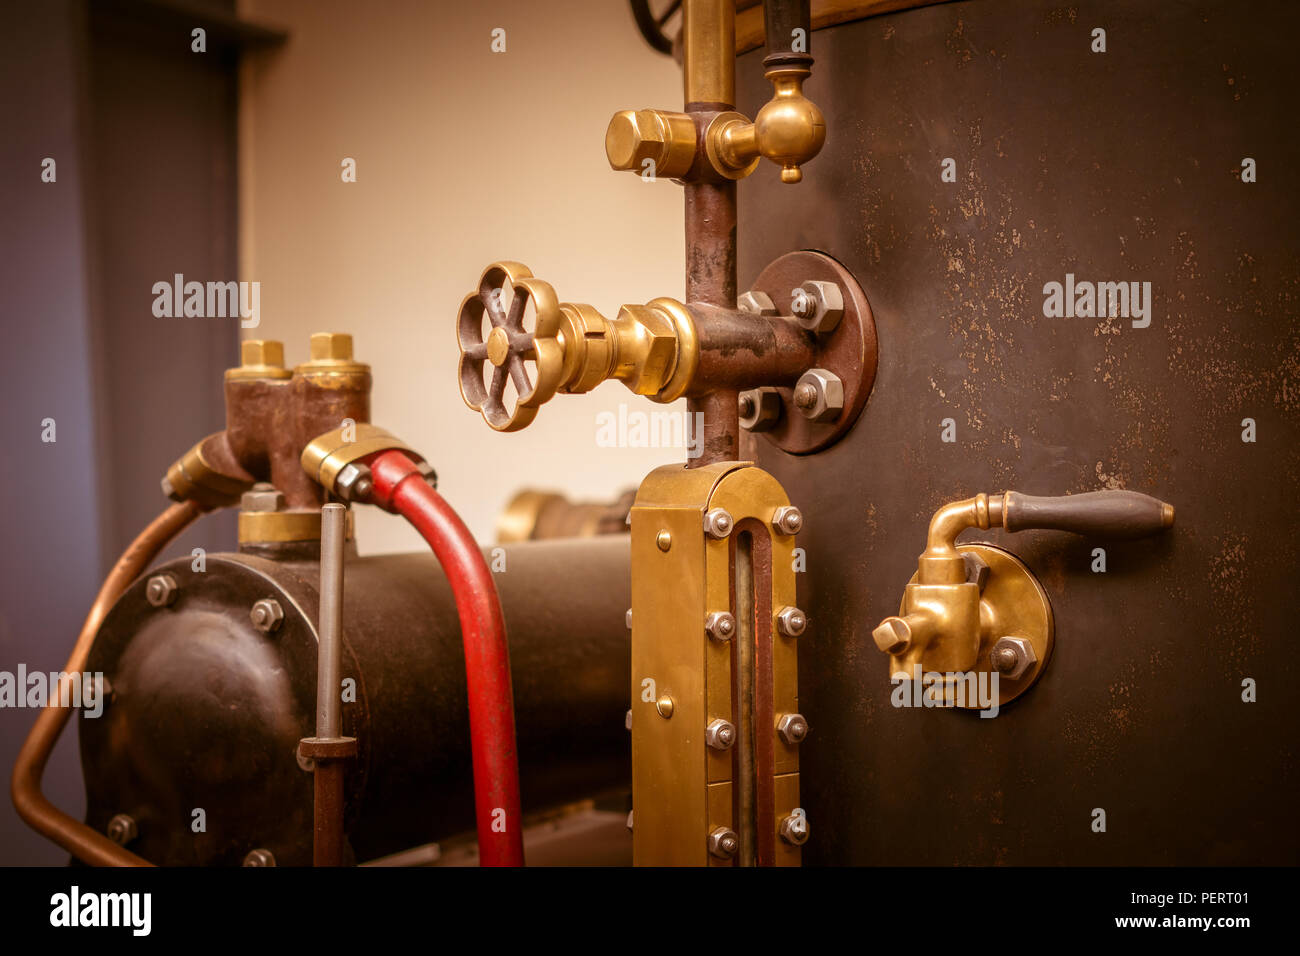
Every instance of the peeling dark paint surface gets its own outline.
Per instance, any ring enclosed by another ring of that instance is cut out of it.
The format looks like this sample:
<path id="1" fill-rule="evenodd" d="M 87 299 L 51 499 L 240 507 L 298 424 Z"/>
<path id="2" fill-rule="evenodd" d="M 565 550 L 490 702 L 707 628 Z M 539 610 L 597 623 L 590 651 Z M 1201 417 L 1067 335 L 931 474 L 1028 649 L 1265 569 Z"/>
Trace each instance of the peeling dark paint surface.
<path id="1" fill-rule="evenodd" d="M 827 145 L 798 186 L 783 186 L 768 163 L 740 186 L 740 289 L 772 259 L 795 248 L 820 248 L 850 267 L 866 291 L 877 321 L 880 360 L 875 389 L 858 425 L 836 447 L 800 460 L 759 441 L 759 463 L 777 476 L 805 515 L 800 600 L 812 622 L 800 650 L 800 705 L 813 730 L 801 751 L 811 864 L 1295 864 L 1300 857 L 1296 760 L 1297 502 L 1300 498 L 1300 191 L 1294 181 L 1300 143 L 1293 117 L 1295 4 L 1203 2 L 1152 6 L 1112 1 L 1082 5 L 984 0 L 927 7 L 816 32 L 809 94 L 827 113 Z M 1015 552 L 1040 577 L 1056 612 L 1055 656 L 1042 681 L 998 717 L 892 708 L 886 663 L 869 632 L 897 607 L 935 508 L 979 492 L 1076 493 L 1104 488 L 1143 490 L 1177 506 L 1174 531 L 1157 540 L 1110 544 L 1057 533 L 970 534 Z M 1135 329 L 1128 318 L 1044 318 L 1044 285 L 1070 273 L 1080 280 L 1151 282 L 1151 326 Z M 770 95 L 756 52 L 738 61 L 741 108 L 751 114 Z M 1259 182 L 1240 182 L 1242 158 L 1258 161 Z M 1089 51 L 1093 27 L 1106 28 L 1108 53 Z M 1093 547 L 1106 547 L 1107 573 L 1091 572 Z M 1258 681 L 1258 703 L 1242 703 L 1242 679 Z M 943 158 L 956 159 L 957 182 L 939 181 Z M 958 441 L 940 442 L 940 422 L 952 417 Z M 1090 830 L 1095 807 L 1107 811 L 1107 833 Z M 1259 440 L 1242 442 L 1242 419 L 1255 419 Z"/>

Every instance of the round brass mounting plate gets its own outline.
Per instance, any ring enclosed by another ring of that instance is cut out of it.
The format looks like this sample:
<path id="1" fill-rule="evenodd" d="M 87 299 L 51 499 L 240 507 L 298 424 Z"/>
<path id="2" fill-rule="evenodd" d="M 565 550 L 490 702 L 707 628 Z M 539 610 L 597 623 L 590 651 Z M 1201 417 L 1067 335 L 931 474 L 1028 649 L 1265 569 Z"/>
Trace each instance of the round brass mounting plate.
<path id="1" fill-rule="evenodd" d="M 1004 636 L 1026 638 L 1033 648 L 1037 659 L 1018 679 L 1012 680 L 999 674 L 999 708 L 1021 695 L 1035 683 L 1049 663 L 1054 643 L 1054 617 L 1047 594 L 1033 573 L 1013 554 L 989 544 L 963 544 L 956 547 L 959 552 L 976 554 L 987 566 L 990 571 L 980 601 L 980 652 L 973 670 L 976 674 L 991 672 L 990 652 L 997 640 Z M 918 576 L 914 574 L 909 583 L 916 583 Z"/>
<path id="2" fill-rule="evenodd" d="M 782 414 L 774 426 L 763 434 L 773 444 L 791 454 L 808 454 L 825 448 L 842 438 L 857 420 L 873 387 L 877 366 L 877 339 L 874 318 L 864 291 L 848 270 L 832 257 L 817 251 L 797 251 L 783 255 L 766 266 L 750 288 L 767 294 L 782 315 L 791 315 L 792 291 L 808 280 L 833 282 L 841 288 L 844 302 L 844 315 L 837 327 L 827 335 L 818 338 L 814 367 L 827 369 L 840 378 L 844 391 L 844 406 L 838 417 L 828 422 L 813 422 L 792 402 L 793 387 L 778 388 L 783 407 Z"/>

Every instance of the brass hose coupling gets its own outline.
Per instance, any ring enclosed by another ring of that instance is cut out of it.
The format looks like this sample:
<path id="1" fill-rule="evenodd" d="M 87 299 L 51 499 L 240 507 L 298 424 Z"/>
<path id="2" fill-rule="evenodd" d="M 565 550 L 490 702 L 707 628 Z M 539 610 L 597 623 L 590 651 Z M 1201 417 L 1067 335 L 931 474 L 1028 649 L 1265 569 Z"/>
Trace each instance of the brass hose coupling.
<path id="1" fill-rule="evenodd" d="M 1025 688 L 1041 673 L 1051 646 L 1053 623 L 1046 595 L 1030 571 L 1011 554 L 988 545 L 955 545 L 957 535 L 970 528 L 1000 527 L 1011 532 L 1030 529 L 1055 530 L 1108 538 L 1135 538 L 1157 534 L 1173 525 L 1174 507 L 1152 497 L 1132 491 L 1103 491 L 1058 497 L 1035 497 L 1012 492 L 992 496 L 984 494 L 943 506 L 930 522 L 926 549 L 918 559 L 918 571 L 906 588 L 899 615 L 886 618 L 871 634 L 879 650 L 891 655 L 891 672 L 911 676 L 916 669 L 950 674 L 993 669 Z"/>

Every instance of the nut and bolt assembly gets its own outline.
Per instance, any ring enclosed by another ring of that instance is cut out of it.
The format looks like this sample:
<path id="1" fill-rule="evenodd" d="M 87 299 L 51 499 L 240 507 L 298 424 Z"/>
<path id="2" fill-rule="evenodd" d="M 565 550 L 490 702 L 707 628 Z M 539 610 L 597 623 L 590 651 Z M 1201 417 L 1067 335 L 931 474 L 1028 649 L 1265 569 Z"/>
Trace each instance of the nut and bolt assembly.
<path id="1" fill-rule="evenodd" d="M 806 738 L 809 729 L 806 720 L 801 714 L 795 713 L 783 714 L 778 723 L 777 730 L 779 736 L 786 744 L 796 745 Z"/>
<path id="2" fill-rule="evenodd" d="M 706 619 L 705 631 L 711 639 L 719 641 L 728 641 L 735 634 L 736 624 L 734 616 L 729 612 L 711 612 Z"/>
<path id="3" fill-rule="evenodd" d="M 705 736 L 706 744 L 711 748 L 719 750 L 728 750 L 734 745 L 736 737 L 735 726 L 730 722 L 720 717 L 711 721 L 706 727 Z"/>
<path id="4" fill-rule="evenodd" d="M 1037 662 L 1037 655 L 1031 642 L 1026 639 L 1018 637 L 1002 637 L 995 644 L 990 653 L 990 661 L 994 669 L 1002 676 L 1011 680 L 1017 680 Z"/>
<path id="5" fill-rule="evenodd" d="M 717 827 L 710 832 L 708 839 L 708 851 L 712 856 L 723 859 L 729 859 L 735 856 L 739 848 L 738 839 L 734 831 L 726 827 Z"/>
<path id="6" fill-rule="evenodd" d="M 802 528 L 803 519 L 800 510 L 793 506 L 781 506 L 774 511 L 772 522 L 775 528 L 782 533 L 790 535 L 797 534 Z"/>
<path id="7" fill-rule="evenodd" d="M 797 637 L 803 634 L 807 625 L 807 619 L 803 612 L 797 607 L 785 607 L 777 614 L 777 625 L 779 633 L 788 637 Z"/>
<path id="8" fill-rule="evenodd" d="M 283 621 L 285 616 L 282 608 L 278 601 L 269 598 L 256 601 L 250 610 L 250 620 L 257 631 L 264 633 L 272 633 L 278 629 Z"/>
<path id="9" fill-rule="evenodd" d="M 794 846 L 801 846 L 806 843 L 809 837 L 809 827 L 805 813 L 798 812 L 784 817 L 780 826 L 780 835 L 782 840 Z"/>
<path id="10" fill-rule="evenodd" d="M 715 508 L 708 511 L 704 516 L 704 530 L 713 539 L 725 539 L 730 534 L 734 524 L 733 519 L 729 512 L 722 508 Z"/>
<path id="11" fill-rule="evenodd" d="M 146 585 L 146 597 L 150 605 L 157 607 L 167 607 L 175 602 L 179 589 L 177 581 L 173 575 L 166 573 L 150 577 Z"/>
<path id="12" fill-rule="evenodd" d="M 792 291 L 791 307 L 793 315 L 801 327 L 818 335 L 828 334 L 838 326 L 844 314 L 844 304 L 842 291 L 835 283 L 813 280 L 804 282 Z"/>
<path id="13" fill-rule="evenodd" d="M 816 422 L 827 422 L 835 420 L 844 408 L 844 390 L 842 380 L 833 373 L 825 369 L 815 368 L 807 371 L 801 376 L 793 392 L 793 402 L 805 417 Z"/>
<path id="14" fill-rule="evenodd" d="M 107 826 L 106 831 L 108 837 L 119 846 L 126 846 L 136 839 L 138 835 L 138 828 L 135 820 L 129 814 L 119 813 L 112 817 Z"/>

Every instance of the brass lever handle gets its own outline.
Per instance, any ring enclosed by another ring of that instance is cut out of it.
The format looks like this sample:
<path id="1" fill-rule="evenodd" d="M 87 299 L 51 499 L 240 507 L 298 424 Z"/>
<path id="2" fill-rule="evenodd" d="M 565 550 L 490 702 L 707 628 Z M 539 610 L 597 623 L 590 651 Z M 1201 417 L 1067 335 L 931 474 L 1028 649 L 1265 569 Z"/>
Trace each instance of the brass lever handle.
<path id="1" fill-rule="evenodd" d="M 999 671 L 1011 684 L 1000 691 L 1003 702 L 1024 691 L 1040 675 L 1051 652 L 1053 626 L 1050 604 L 1032 572 L 1008 552 L 986 545 L 956 545 L 956 539 L 965 529 L 1001 527 L 1009 531 L 1056 530 L 1108 538 L 1135 538 L 1155 534 L 1173 526 L 1174 507 L 1155 498 L 1133 491 L 1103 491 L 1056 497 L 1036 497 L 1009 491 L 999 495 L 982 494 L 941 507 L 931 519 L 925 551 L 919 556 L 917 573 L 907 585 L 898 615 L 886 618 L 871 634 L 878 648 L 891 656 L 891 673 L 911 674 L 918 669 L 931 672 L 962 673 L 974 669 Z"/>
<path id="2" fill-rule="evenodd" d="M 1174 507 L 1142 493 L 1130 491 L 1097 491 L 1077 495 L 1046 497 L 1024 495 L 1017 492 L 1006 492 L 1003 497 L 1003 528 L 1012 532 L 1031 529 L 1058 530 L 1084 535 L 1115 538 L 1137 538 L 1157 533 L 1173 525 Z"/>
<path id="3" fill-rule="evenodd" d="M 1054 530 L 1113 538 L 1134 538 L 1155 534 L 1173 525 L 1174 507 L 1142 493 L 1130 491 L 1102 491 L 1055 497 L 1036 497 L 1009 491 L 999 495 L 983 494 L 944 506 L 931 518 L 926 551 L 920 556 L 918 569 L 920 584 L 957 584 L 965 581 L 965 564 L 955 550 L 955 537 L 968 528 L 1001 527 L 1012 532 L 1031 529 Z"/>

